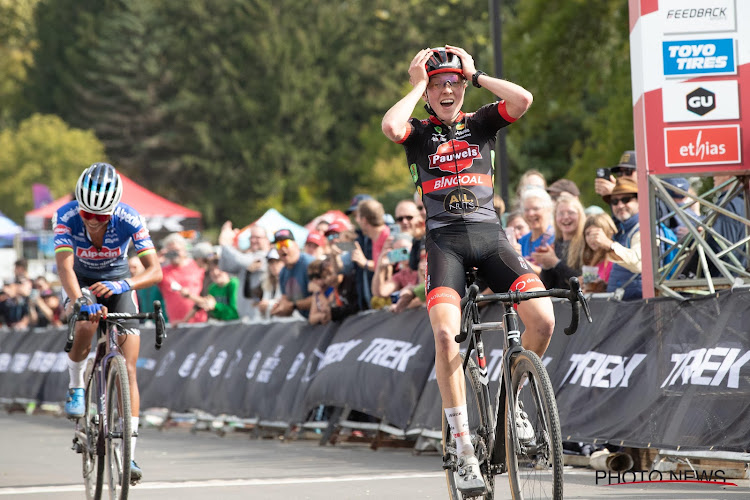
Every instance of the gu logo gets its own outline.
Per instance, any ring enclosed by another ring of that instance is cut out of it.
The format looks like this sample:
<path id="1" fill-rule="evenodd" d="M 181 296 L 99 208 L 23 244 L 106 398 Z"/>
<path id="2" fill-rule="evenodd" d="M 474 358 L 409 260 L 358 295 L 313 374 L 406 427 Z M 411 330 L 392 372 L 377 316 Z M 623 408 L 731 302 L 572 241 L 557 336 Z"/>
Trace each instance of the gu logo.
<path id="1" fill-rule="evenodd" d="M 429 168 L 436 168 L 444 172 L 453 173 L 458 173 L 470 168 L 474 160 L 482 158 L 478 146 L 470 144 L 463 140 L 452 140 L 438 146 L 436 153 L 429 156 Z"/>
<path id="2" fill-rule="evenodd" d="M 702 116 L 716 108 L 715 98 L 715 94 L 709 90 L 699 87 L 686 96 L 687 109 L 692 112 L 701 116 Z"/>

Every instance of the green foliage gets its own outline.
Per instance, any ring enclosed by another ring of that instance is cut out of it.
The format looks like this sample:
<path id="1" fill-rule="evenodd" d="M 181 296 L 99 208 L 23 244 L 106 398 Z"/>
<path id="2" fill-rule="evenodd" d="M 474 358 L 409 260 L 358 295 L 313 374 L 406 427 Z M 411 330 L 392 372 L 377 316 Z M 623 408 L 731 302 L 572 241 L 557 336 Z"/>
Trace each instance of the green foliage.
<path id="1" fill-rule="evenodd" d="M 13 116 L 17 114 L 22 105 L 21 95 L 26 74 L 26 66 L 32 61 L 32 50 L 35 45 L 33 23 L 33 11 L 38 0 L 0 0 L 0 127 L 10 125 Z"/>
<path id="2" fill-rule="evenodd" d="M 84 168 L 94 162 L 106 160 L 103 146 L 91 131 L 72 129 L 56 116 L 42 115 L 36 114 L 21 122 L 17 128 L 9 128 L 0 132 L 0 177 L 3 181 L 0 185 L 0 211 L 18 223 L 22 223 L 25 212 L 33 209 L 32 183 L 42 183 L 48 186 L 55 197 L 72 192 L 78 177 Z"/>
<path id="3" fill-rule="evenodd" d="M 475 59 L 477 67 L 494 74 L 488 3 L 484 0 L 450 0 L 437 4 L 416 0 L 354 0 L 342 3 L 323 0 L 40 0 L 33 17 L 37 41 L 24 86 L 25 107 L 14 106 L 9 113 L 18 120 L 36 112 L 55 114 L 74 127 L 92 129 L 116 167 L 157 193 L 201 211 L 209 228 L 229 219 L 239 226 L 252 221 L 272 206 L 303 224 L 327 209 L 344 207 L 355 192 L 366 191 L 383 200 L 387 209 L 413 191 L 400 146 L 390 143 L 379 130 L 383 113 L 409 90 L 407 68 L 418 49 L 449 43 L 464 47 Z M 528 0 L 503 3 L 505 77 L 530 89 L 536 97 L 530 112 L 506 133 L 512 180 L 529 168 L 540 168 L 551 180 L 567 174 L 582 183 L 594 166 L 614 162 L 622 150 L 632 147 L 626 2 Z M 473 110 L 493 98 L 486 91 L 469 89 L 464 109 Z M 414 115 L 425 116 L 420 107 Z"/>

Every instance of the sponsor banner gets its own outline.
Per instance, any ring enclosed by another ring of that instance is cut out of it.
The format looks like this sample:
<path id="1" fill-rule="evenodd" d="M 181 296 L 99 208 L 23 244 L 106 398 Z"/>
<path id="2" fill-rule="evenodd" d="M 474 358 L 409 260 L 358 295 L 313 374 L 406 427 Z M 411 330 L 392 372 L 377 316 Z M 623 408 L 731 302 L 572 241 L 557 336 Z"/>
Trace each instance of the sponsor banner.
<path id="1" fill-rule="evenodd" d="M 700 299 L 679 302 L 671 299 L 625 302 L 591 300 L 594 324 L 582 323 L 576 335 L 569 337 L 561 332 L 570 320 L 570 307 L 565 301 L 555 301 L 556 329 L 544 358 L 556 395 L 565 440 L 606 442 L 636 447 L 682 447 L 746 452 L 750 446 L 750 341 L 747 335 L 750 293 L 739 289 Z M 349 406 L 407 431 L 440 430 L 443 414 L 433 366 L 434 341 L 425 309 L 415 309 L 396 315 L 386 311 L 367 312 L 327 326 L 312 326 L 300 320 L 249 324 L 240 322 L 171 328 L 164 349 L 155 352 L 150 331 L 144 328 L 138 367 L 142 407 L 165 407 L 174 411 L 199 410 L 298 424 L 318 405 Z M 63 328 L 33 332 L 0 331 L 0 398 L 63 403 L 68 381 Z M 494 332 L 484 335 L 488 382 L 493 396 L 501 383 L 502 335 Z M 482 309 L 484 320 L 499 321 L 503 310 L 495 304 Z M 470 412 L 470 423 L 476 426 L 477 416 Z"/>
<path id="2" fill-rule="evenodd" d="M 482 158 L 478 145 L 471 144 L 464 140 L 457 140 L 453 139 L 438 146 L 436 153 L 429 155 L 429 168 L 435 168 L 444 172 L 455 173 L 459 173 L 471 167 L 474 160 Z"/>
<path id="3" fill-rule="evenodd" d="M 492 176 L 487 174 L 478 174 L 468 173 L 458 175 L 446 176 L 423 182 L 422 185 L 424 193 L 429 193 L 445 189 L 463 187 L 478 186 L 493 187 Z"/>
<path id="4" fill-rule="evenodd" d="M 665 83 L 662 90 L 663 112 L 663 122 L 680 122 L 718 120 L 736 120 L 740 118 L 738 81 L 717 81 L 694 83 Z"/>
<path id="5" fill-rule="evenodd" d="M 659 12 L 663 19 L 664 33 L 669 34 L 692 33 L 724 32 L 736 31 L 736 19 L 735 0 L 659 0 Z"/>
<path id="6" fill-rule="evenodd" d="M 662 41 L 662 49 L 664 73 L 665 77 L 674 77 L 683 78 L 691 76 L 722 75 L 736 74 L 735 41 L 731 37 L 721 39 Z"/>
<path id="7" fill-rule="evenodd" d="M 736 164 L 741 162 L 740 126 L 736 125 L 673 128 L 664 128 L 665 154 L 665 166 L 670 167 L 697 165 L 728 164 Z"/>

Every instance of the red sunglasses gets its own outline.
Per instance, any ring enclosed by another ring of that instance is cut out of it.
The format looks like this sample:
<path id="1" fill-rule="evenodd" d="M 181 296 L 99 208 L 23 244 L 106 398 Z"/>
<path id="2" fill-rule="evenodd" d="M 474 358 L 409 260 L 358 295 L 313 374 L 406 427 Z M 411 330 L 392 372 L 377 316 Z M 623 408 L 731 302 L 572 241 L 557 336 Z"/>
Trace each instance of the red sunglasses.
<path id="1" fill-rule="evenodd" d="M 111 215 L 107 214 L 96 214 L 82 210 L 79 211 L 81 217 L 86 220 L 95 220 L 99 222 L 105 222 L 110 220 Z"/>

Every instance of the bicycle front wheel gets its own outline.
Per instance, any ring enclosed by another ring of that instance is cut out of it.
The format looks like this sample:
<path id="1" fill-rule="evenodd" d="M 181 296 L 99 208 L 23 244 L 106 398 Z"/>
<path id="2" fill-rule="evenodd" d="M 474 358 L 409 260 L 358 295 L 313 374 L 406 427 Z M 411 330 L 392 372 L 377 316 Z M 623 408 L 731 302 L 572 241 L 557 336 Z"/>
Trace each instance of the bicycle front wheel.
<path id="1" fill-rule="evenodd" d="M 563 456 L 560 426 L 555 397 L 549 377 L 541 360 L 534 352 L 523 350 L 516 358 L 516 364 L 512 371 L 511 382 L 513 393 L 517 395 L 517 404 L 526 415 L 534 436 L 530 439 L 513 441 L 510 431 L 510 412 L 515 410 L 506 402 L 505 434 L 506 438 L 506 457 L 512 496 L 514 500 L 546 499 L 563 499 Z"/>
<path id="2" fill-rule="evenodd" d="M 83 428 L 82 437 L 85 441 L 81 443 L 82 469 L 86 496 L 87 500 L 100 500 L 102 493 L 104 470 L 104 446 L 99 446 L 100 428 L 100 422 L 97 403 L 97 395 L 98 391 L 97 382 L 91 375 L 95 361 L 89 358 L 84 380 L 89 381 L 86 391 L 86 408 L 82 424 Z"/>
<path id="3" fill-rule="evenodd" d="M 106 402 L 107 414 L 107 423 L 106 450 L 110 499 L 126 500 L 130 483 L 131 441 L 132 430 L 131 425 L 131 406 L 129 384 L 125 359 L 121 356 L 114 356 L 110 362 L 107 379 L 107 398 Z"/>
<path id="4" fill-rule="evenodd" d="M 471 438 L 480 467 L 487 489 L 485 494 L 480 496 L 466 497 L 462 496 L 457 486 L 460 479 L 456 467 L 457 461 L 455 440 L 450 430 L 444 411 L 442 417 L 442 425 L 444 465 L 451 500 L 463 500 L 467 498 L 489 500 L 493 499 L 494 485 L 494 476 L 490 470 L 489 460 L 490 454 L 489 448 L 490 444 L 489 432 L 495 428 L 493 420 L 494 419 L 487 386 L 481 382 L 481 374 L 473 358 L 469 358 L 465 374 L 467 382 L 467 405 Z"/>

